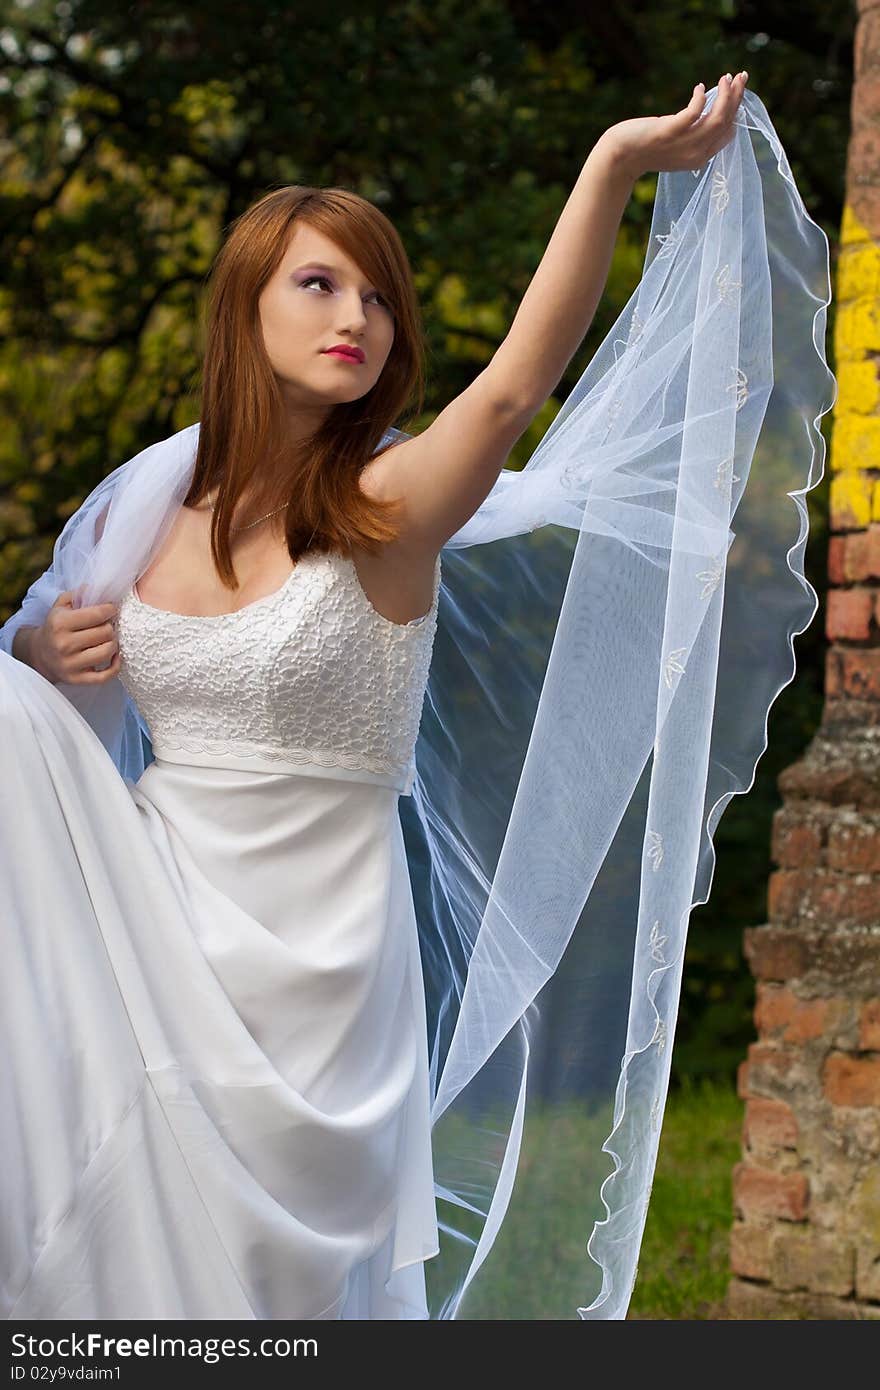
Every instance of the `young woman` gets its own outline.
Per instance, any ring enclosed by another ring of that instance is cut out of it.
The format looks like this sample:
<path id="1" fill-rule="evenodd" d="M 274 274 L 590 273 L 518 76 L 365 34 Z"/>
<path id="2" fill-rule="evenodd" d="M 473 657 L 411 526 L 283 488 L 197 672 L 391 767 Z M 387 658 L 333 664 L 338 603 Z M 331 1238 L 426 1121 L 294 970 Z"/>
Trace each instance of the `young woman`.
<path id="1" fill-rule="evenodd" d="M 685 668 L 718 676 L 719 654 L 702 606 L 690 634 L 668 632 L 677 563 L 727 554 L 731 488 L 755 456 L 740 391 L 719 378 L 706 410 L 693 393 L 731 339 L 727 311 L 754 292 L 741 255 L 750 230 L 766 220 L 759 182 L 709 162 L 732 145 L 747 74 L 722 77 L 709 110 L 702 83 L 681 112 L 612 126 L 591 152 L 509 331 L 484 371 L 416 437 L 391 428 L 422 386 L 422 350 L 414 279 L 395 228 L 372 204 L 342 189 L 278 188 L 238 218 L 214 265 L 199 422 L 143 451 L 102 481 L 63 530 L 52 565 L 0 633 L 0 707 L 3 717 L 4 1128 L 4 1304 L 7 1318 L 380 1319 L 457 1316 L 464 1289 L 488 1293 L 487 1317 L 571 1316 L 588 1287 L 584 1241 L 602 1203 L 627 1226 L 595 1289 L 597 1316 L 625 1315 L 665 1089 L 680 944 L 692 898 L 713 761 L 707 758 L 647 814 L 648 871 L 594 881 L 650 751 L 677 737 L 671 693 Z M 522 474 L 503 469 L 512 447 L 555 388 L 593 318 L 633 180 L 649 170 L 682 171 L 678 222 L 653 244 L 656 286 L 630 315 L 623 370 L 594 358 L 595 390 L 575 394 Z M 518 1255 L 539 1212 L 546 1226 L 567 1209 L 562 1171 L 535 1187 L 566 1121 L 537 1102 L 582 1098 L 589 1210 L 556 1238 L 575 1247 L 546 1313 L 532 1301 L 547 1280 Z M 777 662 L 735 728 L 759 731 L 798 612 L 792 597 L 767 635 Z M 664 841 L 654 816 L 664 803 L 699 813 L 686 827 L 678 876 L 658 876 Z M 701 224 L 716 297 L 691 299 L 688 231 Z M 486 1260 L 508 1208 L 518 1292 Z M 700 446 L 704 498 L 693 495 L 687 442 L 711 420 L 732 432 Z M 650 1004 L 652 1058 L 633 1082 L 623 1136 L 621 1096 Z M 697 704 L 705 733 L 723 698 L 704 685 Z M 620 1139 L 614 1173 L 600 1146 L 613 1122 Z M 794 415 L 815 418 L 822 372 Z M 689 388 L 678 380 L 682 324 L 688 339 Z M 612 904 L 633 929 L 614 942 Z M 799 323 L 801 358 L 822 354 Z M 773 505 L 790 505 L 789 478 L 778 479 Z M 769 317 L 742 315 L 768 343 Z M 773 130 L 756 101 L 755 124 L 769 143 Z M 647 984 L 638 952 L 644 938 L 653 967 Z M 741 195 L 736 217 L 720 221 L 732 192 Z M 781 243 L 764 254 L 771 271 L 783 263 Z M 757 161 L 766 190 L 784 180 Z M 788 192 L 790 226 L 807 216 Z M 622 758 L 611 797 L 611 748 Z M 739 437 L 736 471 L 721 469 Z M 425 1261 L 437 1271 L 427 1298 Z"/>

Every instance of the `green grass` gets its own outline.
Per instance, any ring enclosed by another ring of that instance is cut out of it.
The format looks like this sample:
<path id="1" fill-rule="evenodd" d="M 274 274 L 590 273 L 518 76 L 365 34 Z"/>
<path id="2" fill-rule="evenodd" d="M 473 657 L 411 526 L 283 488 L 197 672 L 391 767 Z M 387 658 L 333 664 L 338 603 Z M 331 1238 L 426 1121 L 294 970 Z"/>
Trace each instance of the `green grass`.
<path id="1" fill-rule="evenodd" d="M 731 1170 L 739 1158 L 743 1106 L 733 1087 L 706 1080 L 696 1084 L 684 1084 L 668 1101 L 651 1199 L 639 1261 L 639 1271 L 629 1311 L 630 1318 L 688 1320 L 725 1318 L 723 1301 L 729 1277 L 728 1246 L 732 1218 Z"/>
<path id="2" fill-rule="evenodd" d="M 599 1270 L 585 1250 L 596 1217 L 605 1214 L 598 1197 L 599 1186 L 613 1164 L 600 1148 L 610 1129 L 610 1112 L 587 1113 L 581 1104 L 571 1103 L 532 1109 L 510 1206 L 484 1271 L 471 1286 L 457 1315 L 463 1320 L 517 1320 L 577 1318 L 576 1308 L 591 1303 L 600 1286 Z M 732 1087 L 704 1079 L 673 1091 L 667 1104 L 652 1195 L 629 1317 L 645 1319 L 711 1319 L 725 1317 L 722 1302 L 728 1278 L 728 1240 L 732 1218 L 731 1169 L 740 1156 L 741 1103 Z M 457 1186 L 469 1180 L 479 1189 L 483 1167 L 478 1153 L 469 1159 L 468 1129 L 455 1122 L 435 1134 L 438 1177 Z M 440 1256 L 427 1262 L 425 1273 L 434 1318 L 439 1290 L 454 1287 L 472 1252 L 443 1235 Z M 454 1224 L 476 1238 L 482 1224 L 457 1209 Z M 437 1203 L 441 1220 L 450 1217 L 446 1203 Z M 505 1127 L 498 1125 L 499 1143 Z"/>

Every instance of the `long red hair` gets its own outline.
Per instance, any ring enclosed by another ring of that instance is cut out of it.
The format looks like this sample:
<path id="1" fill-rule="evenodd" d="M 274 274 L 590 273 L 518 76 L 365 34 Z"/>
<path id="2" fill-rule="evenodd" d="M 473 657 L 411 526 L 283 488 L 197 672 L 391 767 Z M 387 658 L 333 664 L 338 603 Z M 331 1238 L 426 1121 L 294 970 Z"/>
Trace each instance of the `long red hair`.
<path id="1" fill-rule="evenodd" d="M 237 502 L 248 489 L 257 491 L 267 511 L 283 505 L 287 549 L 294 563 L 308 549 L 346 549 L 354 543 L 371 551 L 397 535 L 397 501 L 368 498 L 358 487 L 358 477 L 386 431 L 406 409 L 416 415 L 424 406 L 425 340 L 414 280 L 404 245 L 389 219 L 369 201 L 346 189 L 288 185 L 264 195 L 236 219 L 210 270 L 202 373 L 199 439 L 193 477 L 183 504 L 194 505 L 218 488 L 212 521 L 211 548 L 218 574 L 231 589 L 238 587 L 229 541 Z M 258 309 L 259 295 L 281 260 L 297 222 L 304 222 L 335 241 L 356 263 L 389 303 L 396 323 L 393 344 L 379 380 L 362 398 L 332 407 L 324 423 L 306 441 L 293 445 L 284 438 L 282 398 L 263 340 Z"/>

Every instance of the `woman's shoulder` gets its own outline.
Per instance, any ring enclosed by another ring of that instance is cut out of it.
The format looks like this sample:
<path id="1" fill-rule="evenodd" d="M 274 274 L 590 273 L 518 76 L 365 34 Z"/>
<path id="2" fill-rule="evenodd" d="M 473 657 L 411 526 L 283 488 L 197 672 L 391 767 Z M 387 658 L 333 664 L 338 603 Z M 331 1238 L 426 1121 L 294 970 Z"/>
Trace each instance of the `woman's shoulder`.
<path id="1" fill-rule="evenodd" d="M 393 443 L 378 454 L 374 454 L 360 472 L 359 479 L 361 489 L 366 495 L 382 500 L 392 499 L 399 494 L 399 482 L 395 482 L 395 474 L 399 477 L 398 468 L 401 457 L 400 451 L 415 442 L 415 437 L 407 437 Z"/>

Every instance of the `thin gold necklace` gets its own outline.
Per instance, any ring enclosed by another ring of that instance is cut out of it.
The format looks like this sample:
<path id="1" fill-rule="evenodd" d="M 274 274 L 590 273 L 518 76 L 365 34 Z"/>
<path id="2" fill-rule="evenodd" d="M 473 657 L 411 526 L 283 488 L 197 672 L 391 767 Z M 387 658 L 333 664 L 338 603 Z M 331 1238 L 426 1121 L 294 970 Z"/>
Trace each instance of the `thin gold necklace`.
<path id="1" fill-rule="evenodd" d="M 244 526 L 231 526 L 229 530 L 238 531 L 249 528 L 258 524 L 262 521 L 279 512 L 286 509 L 287 503 L 283 506 L 275 509 L 269 513 L 253 522 L 249 523 Z M 212 512 L 216 509 L 213 504 L 209 504 L 209 507 Z"/>

